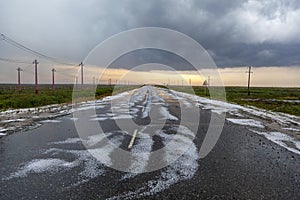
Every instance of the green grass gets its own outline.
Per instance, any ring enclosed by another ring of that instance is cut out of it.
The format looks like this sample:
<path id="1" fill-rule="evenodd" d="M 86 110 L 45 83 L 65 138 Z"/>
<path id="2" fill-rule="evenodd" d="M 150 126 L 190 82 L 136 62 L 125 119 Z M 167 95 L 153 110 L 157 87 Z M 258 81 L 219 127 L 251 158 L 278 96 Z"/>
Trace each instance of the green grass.
<path id="1" fill-rule="evenodd" d="M 227 87 L 226 90 L 227 100 L 241 105 L 249 105 L 277 112 L 281 112 L 294 115 L 300 116 L 300 104 L 295 102 L 285 102 L 281 100 L 300 100 L 300 88 L 263 88 L 259 87 L 251 88 L 251 93 L 249 97 L 247 94 L 247 88 L 237 87 Z"/>
<path id="2" fill-rule="evenodd" d="M 112 93 L 116 93 L 131 89 L 136 88 L 135 86 L 120 86 L 116 87 L 103 85 L 104 86 L 98 86 L 96 90 L 91 87 L 86 87 L 84 91 L 80 89 L 74 90 L 73 94 L 73 85 L 57 85 L 53 94 L 52 90 L 50 85 L 41 85 L 39 88 L 39 94 L 36 96 L 34 88 L 32 85 L 27 85 L 23 86 L 20 95 L 18 92 L 15 85 L 0 85 L 0 110 L 4 110 L 14 108 L 25 108 L 36 107 L 53 104 L 69 103 L 73 100 L 73 96 L 77 101 L 81 101 L 94 99 L 98 99 L 105 96 L 112 95 Z"/>
<path id="3" fill-rule="evenodd" d="M 284 102 L 281 100 L 300 100 L 300 88 L 286 88 L 264 87 L 255 87 L 251 88 L 251 93 L 249 97 L 246 91 L 248 91 L 246 87 L 225 87 L 226 97 L 226 101 L 234 103 L 241 105 L 247 105 L 254 106 L 260 108 L 277 112 L 281 112 L 294 115 L 300 116 L 300 103 L 294 102 Z M 205 88 L 198 86 L 193 87 L 194 93 L 199 96 L 206 97 L 210 97 L 209 92 L 205 93 Z M 170 87 L 178 91 L 190 93 L 192 91 L 188 91 L 188 87 Z M 218 99 L 218 95 L 214 95 L 214 98 Z"/>
<path id="4" fill-rule="evenodd" d="M 39 95 L 35 95 L 33 85 L 24 85 L 20 94 L 17 91 L 17 85 L 0 85 L 0 110 L 4 110 L 12 108 L 24 108 L 37 107 L 52 104 L 71 103 L 73 97 L 79 101 L 81 101 L 99 98 L 127 90 L 136 88 L 138 86 L 118 86 L 118 87 L 102 85 L 97 87 L 96 91 L 92 88 L 87 87 L 83 92 L 79 89 L 73 93 L 73 85 L 57 85 L 54 93 L 52 93 L 50 85 L 40 85 L 39 90 Z M 256 87 L 251 88 L 251 95 L 247 96 L 247 87 L 225 87 L 227 101 L 242 105 L 249 105 L 268 110 L 300 116 L 300 104 L 295 102 L 272 101 L 272 99 L 281 100 L 300 100 L 300 88 L 278 88 Z M 179 91 L 189 93 L 194 93 L 199 96 L 205 97 L 209 97 L 209 92 L 204 90 L 206 89 L 199 86 L 193 87 L 193 92 L 187 87 L 171 86 L 170 88 Z M 222 98 L 216 94 L 213 97 L 217 99 Z M 220 89 L 219 87 L 214 89 Z M 165 86 L 160 86 L 165 88 Z"/>

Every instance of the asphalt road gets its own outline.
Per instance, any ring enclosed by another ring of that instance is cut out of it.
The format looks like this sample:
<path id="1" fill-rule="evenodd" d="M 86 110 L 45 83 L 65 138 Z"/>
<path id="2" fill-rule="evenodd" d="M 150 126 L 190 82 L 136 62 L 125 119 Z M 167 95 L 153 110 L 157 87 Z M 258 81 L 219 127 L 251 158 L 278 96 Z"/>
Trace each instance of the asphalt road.
<path id="1" fill-rule="evenodd" d="M 219 139 L 211 152 L 205 158 L 199 158 L 199 151 L 211 121 L 211 111 L 197 108 L 186 100 L 176 98 L 171 91 L 149 87 L 144 87 L 140 89 L 128 92 L 113 99 L 113 104 L 108 100 L 97 102 L 95 114 L 90 116 L 90 108 L 94 106 L 90 104 L 76 110 L 84 119 L 77 119 L 70 115 L 46 123 L 37 129 L 16 133 L 0 139 L 0 199 L 161 199 L 300 199 L 300 156 L 251 131 L 247 127 L 234 124 L 226 121 Z M 103 133 L 94 127 L 93 123 L 98 123 L 102 129 Z M 120 150 L 128 152 L 131 157 L 124 157 Z M 187 116 L 183 120 L 182 111 L 193 114 Z M 199 125 L 194 121 L 199 113 Z M 159 168 L 162 163 L 165 167 L 152 171 L 154 169 Z M 163 153 L 157 154 L 152 153 L 159 150 Z M 178 152 L 184 153 L 177 159 Z M 196 133 L 193 124 L 197 124 Z M 132 139 L 134 131 L 137 137 Z M 174 143 L 167 144 L 174 139 Z M 131 142 L 133 147 L 128 147 Z"/>

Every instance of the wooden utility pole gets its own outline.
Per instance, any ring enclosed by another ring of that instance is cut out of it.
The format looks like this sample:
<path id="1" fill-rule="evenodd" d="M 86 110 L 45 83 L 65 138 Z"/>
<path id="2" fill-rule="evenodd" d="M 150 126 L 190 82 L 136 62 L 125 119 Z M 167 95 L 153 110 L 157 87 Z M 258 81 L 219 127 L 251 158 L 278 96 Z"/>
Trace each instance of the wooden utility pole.
<path id="1" fill-rule="evenodd" d="M 17 69 L 18 73 L 18 92 L 20 95 L 21 89 L 21 84 L 20 86 L 21 82 L 20 73 L 22 70 L 19 66 Z"/>
<path id="2" fill-rule="evenodd" d="M 33 64 L 35 64 L 35 94 L 38 95 L 38 71 L 37 66 L 38 68 L 38 64 L 37 60 L 34 60 Z"/>
<path id="3" fill-rule="evenodd" d="M 81 89 L 84 90 L 84 83 L 83 72 L 83 68 L 84 64 L 82 62 L 78 65 L 81 67 Z"/>
<path id="4" fill-rule="evenodd" d="M 76 76 L 75 79 L 75 86 L 77 90 L 78 87 L 78 76 Z"/>
<path id="5" fill-rule="evenodd" d="M 250 96 L 250 83 L 251 73 L 253 73 L 251 70 L 251 66 L 249 66 L 248 72 L 245 73 L 248 73 L 248 96 Z"/>
<path id="6" fill-rule="evenodd" d="M 205 89 L 205 95 L 208 96 L 209 96 L 209 87 L 211 83 L 211 79 L 209 75 L 208 77 Z"/>
<path id="7" fill-rule="evenodd" d="M 54 92 L 55 88 L 55 84 L 54 86 L 55 82 L 55 77 L 54 76 L 56 75 L 54 75 L 56 71 L 54 68 L 50 71 L 52 71 L 52 92 Z"/>

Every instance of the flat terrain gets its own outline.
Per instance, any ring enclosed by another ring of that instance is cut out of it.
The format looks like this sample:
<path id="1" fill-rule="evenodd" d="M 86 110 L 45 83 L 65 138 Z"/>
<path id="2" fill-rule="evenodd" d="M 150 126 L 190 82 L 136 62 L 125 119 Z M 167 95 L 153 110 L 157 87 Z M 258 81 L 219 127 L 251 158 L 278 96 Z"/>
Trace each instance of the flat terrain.
<path id="1" fill-rule="evenodd" d="M 298 134 L 300 122 L 287 118 L 281 121 L 280 116 L 267 116 L 261 119 L 259 115 L 249 117 L 256 112 L 249 110 L 239 110 L 240 108 L 218 102 L 207 102 L 203 99 L 194 96 L 154 87 L 142 87 L 142 88 L 123 93 L 117 96 L 81 106 L 73 114 L 45 122 L 39 128 L 6 136 L 0 139 L 0 199 L 150 199 L 300 199 L 300 167 L 300 152 L 298 140 L 280 134 Z M 211 124 L 212 116 L 219 119 L 224 111 L 227 111 L 225 123 L 220 136 L 211 152 L 204 158 L 199 158 L 199 152 L 210 125 L 219 126 L 221 124 Z M 197 123 L 196 118 L 185 119 L 182 114 L 182 110 L 187 112 L 196 110 L 201 118 L 195 131 L 192 126 Z M 158 162 L 166 162 L 170 160 L 174 161 L 164 167 L 151 172 L 142 173 L 156 167 Z M 117 152 L 121 149 L 131 154 L 130 158 L 123 157 Z M 184 147 L 188 147 L 177 160 L 176 153 Z M 129 149 L 135 129 L 137 129 L 137 136 Z M 162 153 L 157 157 L 153 156 L 153 152 L 162 149 Z M 93 127 L 95 123 L 101 125 L 102 131 Z M 173 138 L 173 145 L 168 145 Z M 115 169 L 122 167 L 123 171 Z M 91 115 L 95 107 L 95 113 Z M 97 159 L 92 155 L 98 155 Z"/>
<path id="2" fill-rule="evenodd" d="M 99 98 L 110 95 L 114 92 L 118 92 L 126 90 L 135 88 L 135 86 L 119 86 L 115 88 L 114 86 L 102 85 L 98 85 L 96 88 L 91 85 L 86 85 L 84 91 L 81 90 L 79 85 L 77 88 L 72 88 L 75 86 L 72 84 L 64 84 L 55 86 L 55 90 L 53 93 L 51 85 L 39 85 L 39 93 L 37 96 L 35 93 L 35 89 L 34 85 L 22 85 L 20 94 L 17 89 L 17 85 L 2 84 L 4 85 L 0 85 L 0 110 L 4 110 L 14 108 L 29 108 L 43 106 L 53 104 L 57 104 L 68 103 L 72 102 L 72 97 L 78 95 L 81 101 L 90 99 Z"/>
<path id="3" fill-rule="evenodd" d="M 54 94 L 51 89 L 51 85 L 39 85 L 39 96 L 35 95 L 35 90 L 33 85 L 23 85 L 20 95 L 17 90 L 17 85 L 2 84 L 4 85 L 0 85 L 0 110 L 4 110 L 12 108 L 28 108 L 48 105 L 53 104 L 70 103 L 72 100 L 73 91 L 76 97 L 76 93 L 81 97 L 86 97 L 80 100 L 99 98 L 110 95 L 114 92 L 119 92 L 138 87 L 139 86 L 117 86 L 116 90 L 114 86 L 102 85 L 98 85 L 96 90 L 89 84 L 83 93 L 80 89 L 80 85 L 75 91 L 73 88 L 74 84 L 57 85 Z M 251 95 L 247 96 L 247 87 L 225 87 L 226 95 L 226 100 L 241 105 L 248 105 L 276 112 L 280 112 L 300 116 L 300 88 L 257 87 L 251 88 Z M 205 97 L 209 97 L 209 91 L 203 87 L 197 86 L 193 86 L 193 93 L 199 96 Z M 190 93 L 190 87 L 169 86 L 169 88 L 179 91 Z"/>
<path id="4" fill-rule="evenodd" d="M 250 96 L 248 96 L 248 89 L 245 87 L 225 87 L 226 97 L 227 101 L 230 102 L 236 103 L 240 105 L 248 105 L 276 112 L 280 112 L 295 115 L 300 116 L 300 88 L 289 88 L 267 87 L 252 87 L 251 90 Z M 209 97 L 209 92 L 203 87 L 193 87 L 194 93 L 197 95 L 205 97 Z M 171 87 L 169 88 L 184 92 L 190 92 L 186 87 Z"/>

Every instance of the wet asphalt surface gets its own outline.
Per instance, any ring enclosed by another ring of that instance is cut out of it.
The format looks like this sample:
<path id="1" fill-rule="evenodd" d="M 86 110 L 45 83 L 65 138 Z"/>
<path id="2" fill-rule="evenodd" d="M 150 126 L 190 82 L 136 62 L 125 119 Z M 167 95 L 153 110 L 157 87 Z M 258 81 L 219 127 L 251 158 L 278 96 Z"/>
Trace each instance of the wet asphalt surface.
<path id="1" fill-rule="evenodd" d="M 23 132 L 19 132 L 0 139 L 0 199 L 104 199 L 115 197 L 115 199 L 135 198 L 146 199 L 300 199 L 300 156 L 285 149 L 268 140 L 261 135 L 251 132 L 244 126 L 236 125 L 226 121 L 221 135 L 213 150 L 205 158 L 197 159 L 198 168 L 190 178 L 175 182 L 157 192 L 138 196 L 121 196 L 131 191 L 136 191 L 143 187 L 147 181 L 159 179 L 167 167 L 152 172 L 139 174 L 131 178 L 123 179 L 121 178 L 128 173 L 116 170 L 97 162 L 87 162 L 93 157 L 85 154 L 78 156 L 78 152 L 84 152 L 86 148 L 81 142 L 72 143 L 54 144 L 69 138 L 79 138 L 71 115 L 60 118 L 58 123 L 45 123 L 39 128 Z M 127 147 L 131 139 L 131 135 L 122 133 L 120 129 L 113 119 L 99 120 L 99 122 L 104 132 L 114 132 L 108 138 L 121 137 L 120 148 L 130 151 Z M 25 166 L 30 162 L 49 158 L 63 160 L 69 162 L 77 161 L 75 166 L 57 168 L 50 166 L 42 171 L 36 170 L 26 170 Z M 163 98 L 170 114 L 177 117 L 179 121 L 173 120 L 166 120 L 162 128 L 168 134 L 176 134 L 171 131 L 170 126 L 178 125 L 180 120 L 180 107 L 178 101 L 170 96 L 159 96 Z M 200 121 L 197 134 L 193 142 L 199 151 L 211 119 L 211 112 L 207 110 L 200 110 Z M 147 107 L 147 102 L 149 92 L 145 91 L 132 107 L 136 109 L 136 114 L 133 120 L 137 124 L 146 126 L 152 120 L 148 117 L 142 118 L 143 107 Z M 129 167 L 131 163 L 129 159 L 117 157 L 112 150 L 110 154 L 113 163 L 121 163 Z M 152 152 L 165 146 L 161 137 L 153 136 Z M 96 114 L 100 116 L 111 112 L 109 104 L 96 110 Z M 101 148 L 105 145 L 100 142 L 96 145 Z M 155 164 L 150 157 L 148 165 Z M 57 153 L 49 153 L 50 148 Z M 16 176 L 16 172 L 20 172 L 24 171 Z"/>

